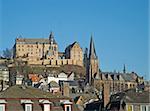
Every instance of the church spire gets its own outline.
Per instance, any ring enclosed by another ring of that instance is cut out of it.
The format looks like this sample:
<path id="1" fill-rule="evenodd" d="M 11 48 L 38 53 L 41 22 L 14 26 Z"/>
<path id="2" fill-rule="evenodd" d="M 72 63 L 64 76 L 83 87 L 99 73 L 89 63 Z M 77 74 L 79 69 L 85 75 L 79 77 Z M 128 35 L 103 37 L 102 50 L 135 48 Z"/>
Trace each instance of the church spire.
<path id="1" fill-rule="evenodd" d="M 126 68 L 124 63 L 123 72 L 124 73 L 126 73 Z"/>
<path id="2" fill-rule="evenodd" d="M 91 36 L 90 45 L 89 58 L 97 58 L 97 57 L 95 49 L 94 43 L 92 35 Z"/>

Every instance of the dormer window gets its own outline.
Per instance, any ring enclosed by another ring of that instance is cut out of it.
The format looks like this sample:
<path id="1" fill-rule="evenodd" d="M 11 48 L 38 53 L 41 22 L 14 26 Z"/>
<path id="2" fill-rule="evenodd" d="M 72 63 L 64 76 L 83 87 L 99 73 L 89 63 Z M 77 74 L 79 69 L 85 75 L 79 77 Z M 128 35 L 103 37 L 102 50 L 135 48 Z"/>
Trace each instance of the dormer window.
<path id="1" fill-rule="evenodd" d="M 61 100 L 59 101 L 63 104 L 64 110 L 65 111 L 72 111 L 72 102 L 71 102 L 68 100 Z"/>
<path id="2" fill-rule="evenodd" d="M 6 111 L 6 103 L 8 103 L 4 100 L 0 100 L 0 111 Z"/>
<path id="3" fill-rule="evenodd" d="M 5 104 L 0 104 L 0 111 L 5 111 Z"/>
<path id="4" fill-rule="evenodd" d="M 32 104 L 26 104 L 25 107 L 25 111 L 32 111 Z"/>
<path id="5" fill-rule="evenodd" d="M 41 104 L 43 111 L 50 111 L 51 107 L 50 109 L 50 104 L 51 104 L 53 103 L 48 100 L 40 99 L 42 100 L 39 100 L 40 105 Z"/>
<path id="6" fill-rule="evenodd" d="M 33 108 L 32 107 L 33 102 L 30 100 L 21 100 L 21 104 L 24 106 L 25 110 L 26 111 L 32 111 Z"/>

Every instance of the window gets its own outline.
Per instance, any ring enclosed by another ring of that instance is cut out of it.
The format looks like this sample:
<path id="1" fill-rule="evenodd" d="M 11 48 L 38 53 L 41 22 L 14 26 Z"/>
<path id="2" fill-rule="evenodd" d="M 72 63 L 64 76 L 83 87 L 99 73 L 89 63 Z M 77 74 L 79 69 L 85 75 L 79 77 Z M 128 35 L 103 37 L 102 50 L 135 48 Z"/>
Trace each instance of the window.
<path id="1" fill-rule="evenodd" d="M 141 107 L 141 111 L 149 111 L 150 110 L 150 106 L 146 105 L 142 105 Z"/>
<path id="2" fill-rule="evenodd" d="M 26 104 L 25 107 L 25 111 L 32 111 L 32 104 Z"/>
<path id="3" fill-rule="evenodd" d="M 127 111 L 135 111 L 133 109 L 133 105 L 127 105 Z"/>
<path id="4" fill-rule="evenodd" d="M 67 107 L 67 111 L 70 111 L 70 107 L 68 105 Z"/>
<path id="5" fill-rule="evenodd" d="M 44 111 L 50 111 L 50 104 L 44 104 Z"/>
<path id="6" fill-rule="evenodd" d="M 5 111 L 5 104 L 0 104 L 0 111 Z"/>
<path id="7" fill-rule="evenodd" d="M 66 110 L 64 111 L 71 111 L 71 106 L 69 105 L 70 106 L 66 106 Z"/>

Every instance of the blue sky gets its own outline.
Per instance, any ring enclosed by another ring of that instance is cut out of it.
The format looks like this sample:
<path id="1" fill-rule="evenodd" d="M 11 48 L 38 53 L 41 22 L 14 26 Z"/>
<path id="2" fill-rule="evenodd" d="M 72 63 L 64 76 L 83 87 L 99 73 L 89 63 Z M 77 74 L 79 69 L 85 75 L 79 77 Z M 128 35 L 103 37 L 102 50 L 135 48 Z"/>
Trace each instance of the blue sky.
<path id="1" fill-rule="evenodd" d="M 124 64 L 126 64 L 127 70 L 129 72 L 134 71 L 145 77 L 148 77 L 148 14 L 148 0 L 0 0 L 0 17 L 0 49 L 11 48 L 15 42 L 15 38 L 21 35 L 26 38 L 48 38 L 50 31 L 53 31 L 57 42 L 59 45 L 59 50 L 64 51 L 65 47 L 75 41 L 79 42 L 82 48 L 89 47 L 90 37 L 92 33 L 94 40 L 97 54 L 99 58 L 100 64 L 100 69 L 103 71 L 112 71 L 116 70 L 121 72 Z"/>

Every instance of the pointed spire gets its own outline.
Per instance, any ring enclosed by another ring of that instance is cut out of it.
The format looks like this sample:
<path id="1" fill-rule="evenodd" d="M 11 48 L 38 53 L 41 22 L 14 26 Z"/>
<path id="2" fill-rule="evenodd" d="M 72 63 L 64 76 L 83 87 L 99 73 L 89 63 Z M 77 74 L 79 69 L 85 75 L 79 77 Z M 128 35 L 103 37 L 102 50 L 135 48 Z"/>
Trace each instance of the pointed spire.
<path id="1" fill-rule="evenodd" d="M 56 41 L 55 41 L 53 32 L 51 31 L 49 38 L 50 45 L 51 44 L 56 44 Z"/>
<path id="2" fill-rule="evenodd" d="M 91 36 L 90 45 L 89 58 L 97 58 L 97 57 L 95 49 L 94 43 L 92 35 Z"/>
<path id="3" fill-rule="evenodd" d="M 126 73 L 126 68 L 124 63 L 123 72 L 124 73 Z"/>

